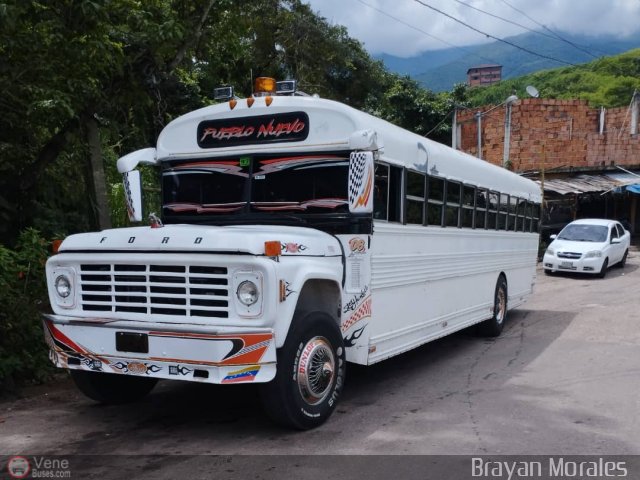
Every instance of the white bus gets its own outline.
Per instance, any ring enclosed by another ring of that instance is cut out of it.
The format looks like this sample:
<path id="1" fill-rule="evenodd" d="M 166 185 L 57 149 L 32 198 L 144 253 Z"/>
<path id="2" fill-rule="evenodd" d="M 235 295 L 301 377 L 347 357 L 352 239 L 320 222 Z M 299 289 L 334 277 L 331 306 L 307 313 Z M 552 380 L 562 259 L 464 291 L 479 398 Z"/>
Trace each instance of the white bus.
<path id="1" fill-rule="evenodd" d="M 156 147 L 134 152 L 119 159 L 118 170 L 123 173 L 130 219 L 142 220 L 139 164 L 156 165 L 162 175 L 162 215 L 150 215 L 150 225 L 69 236 L 46 265 L 52 314 L 45 315 L 44 328 L 52 362 L 69 371 L 80 390 L 95 401 L 110 403 L 133 401 L 147 394 L 160 378 L 220 384 L 257 383 L 267 413 L 278 422 L 303 430 L 323 424 L 335 407 L 345 381 L 346 361 L 368 366 L 474 324 L 486 335 L 499 335 L 509 310 L 523 303 L 533 289 L 537 254 L 540 194 L 538 185 L 513 173 L 434 142 L 343 104 L 308 96 L 275 94 L 270 87 L 247 99 L 237 99 L 200 109 L 174 120 L 161 132 Z"/>

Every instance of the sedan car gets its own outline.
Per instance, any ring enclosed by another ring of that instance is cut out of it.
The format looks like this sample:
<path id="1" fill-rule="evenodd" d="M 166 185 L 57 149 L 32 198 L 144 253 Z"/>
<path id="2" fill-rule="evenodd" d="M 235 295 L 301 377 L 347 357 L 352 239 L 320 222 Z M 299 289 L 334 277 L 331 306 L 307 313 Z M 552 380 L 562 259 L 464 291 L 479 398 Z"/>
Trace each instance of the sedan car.
<path id="1" fill-rule="evenodd" d="M 614 265 L 625 266 L 630 243 L 630 234 L 618 221 L 603 219 L 581 219 L 568 224 L 559 234 L 549 237 L 554 241 L 548 246 L 543 259 L 544 272 L 548 274 L 557 271 L 576 272 L 594 274 L 604 278 L 608 268 Z"/>

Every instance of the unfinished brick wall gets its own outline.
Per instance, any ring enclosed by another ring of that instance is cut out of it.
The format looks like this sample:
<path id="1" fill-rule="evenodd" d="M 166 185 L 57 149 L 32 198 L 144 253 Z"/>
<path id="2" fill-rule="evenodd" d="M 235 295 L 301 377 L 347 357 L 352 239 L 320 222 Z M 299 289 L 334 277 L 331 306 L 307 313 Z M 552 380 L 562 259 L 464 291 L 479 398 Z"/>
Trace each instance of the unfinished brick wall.
<path id="1" fill-rule="evenodd" d="M 543 165 L 546 171 L 580 171 L 610 169 L 617 165 L 627 168 L 640 168 L 640 134 L 630 135 L 631 115 L 627 107 L 606 110 L 604 132 L 599 134 L 600 110 L 589 107 L 586 101 L 529 98 L 518 101 L 512 105 L 510 159 L 513 170 L 519 172 L 540 170 Z M 482 158 L 497 165 L 503 164 L 506 107 L 502 106 L 493 110 L 489 107 L 458 112 L 458 122 L 460 130 L 460 149 L 477 157 L 477 120 L 475 116 L 477 111 L 486 112 L 482 117 Z"/>

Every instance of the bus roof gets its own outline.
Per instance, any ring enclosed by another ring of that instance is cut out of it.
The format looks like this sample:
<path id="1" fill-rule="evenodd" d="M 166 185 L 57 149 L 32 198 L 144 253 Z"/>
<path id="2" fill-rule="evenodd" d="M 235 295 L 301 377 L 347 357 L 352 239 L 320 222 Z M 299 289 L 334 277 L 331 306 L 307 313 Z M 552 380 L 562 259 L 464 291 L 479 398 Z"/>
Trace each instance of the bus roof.
<path id="1" fill-rule="evenodd" d="M 259 154 L 332 152 L 350 149 L 350 137 L 358 131 L 371 130 L 376 132 L 380 149 L 380 161 L 444 178 L 517 195 L 538 202 L 541 198 L 539 185 L 507 170 L 408 131 L 383 120 L 338 102 L 314 97 L 274 96 L 268 106 L 265 97 L 256 97 L 250 107 L 247 99 L 238 99 L 233 109 L 228 102 L 202 108 L 177 118 L 165 127 L 158 138 L 156 158 L 160 161 Z M 251 128 L 265 132 L 261 140 L 248 135 Z M 215 136 L 220 140 L 216 145 L 206 143 Z M 279 121 L 285 131 L 277 130 Z M 292 132 L 301 128 L 299 137 Z M 299 117 L 291 116 L 292 112 L 299 112 Z M 307 121 L 304 132 L 301 125 Z"/>

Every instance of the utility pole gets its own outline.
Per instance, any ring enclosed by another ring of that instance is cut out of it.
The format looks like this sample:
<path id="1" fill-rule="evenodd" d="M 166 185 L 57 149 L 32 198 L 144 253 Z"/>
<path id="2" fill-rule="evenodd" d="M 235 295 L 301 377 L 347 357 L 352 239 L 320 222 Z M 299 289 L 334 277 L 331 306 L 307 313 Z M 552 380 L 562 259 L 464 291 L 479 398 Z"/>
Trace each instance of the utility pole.
<path id="1" fill-rule="evenodd" d="M 478 111 L 475 115 L 477 122 L 477 157 L 482 160 L 482 112 Z"/>

